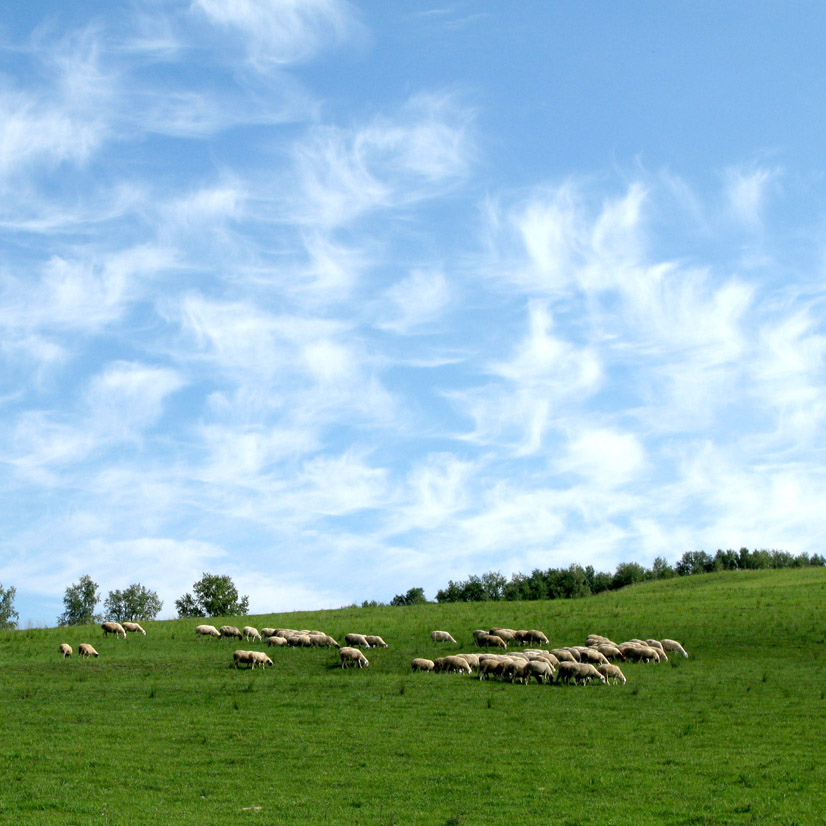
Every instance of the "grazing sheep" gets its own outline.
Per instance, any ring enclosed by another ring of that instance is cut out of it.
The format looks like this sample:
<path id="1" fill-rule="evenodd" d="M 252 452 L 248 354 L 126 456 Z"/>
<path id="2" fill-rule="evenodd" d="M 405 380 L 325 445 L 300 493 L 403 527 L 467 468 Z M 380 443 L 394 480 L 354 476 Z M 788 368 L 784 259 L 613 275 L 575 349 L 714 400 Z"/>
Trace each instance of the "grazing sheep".
<path id="1" fill-rule="evenodd" d="M 550 652 L 543 650 L 526 650 L 524 653 L 532 660 L 543 660 L 549 664 L 554 669 L 558 666 L 559 662 L 558 658 Z"/>
<path id="2" fill-rule="evenodd" d="M 81 643 L 78 648 L 78 652 L 79 656 L 84 657 L 92 656 L 97 657 L 100 655 L 98 653 L 91 644 Z"/>
<path id="3" fill-rule="evenodd" d="M 435 663 L 431 660 L 423 658 L 416 658 L 412 660 L 411 665 L 413 671 L 424 671 L 433 672 L 435 668 Z"/>
<path id="4" fill-rule="evenodd" d="M 349 633 L 345 635 L 345 641 L 349 647 L 363 647 L 368 649 L 372 647 L 364 635 L 356 633 Z"/>
<path id="5" fill-rule="evenodd" d="M 615 645 L 612 640 L 608 638 L 601 635 L 589 634 L 586 641 L 586 645 L 591 646 L 597 646 L 600 644 L 604 644 Z"/>
<path id="6" fill-rule="evenodd" d="M 117 637 L 121 636 L 125 639 L 126 635 L 126 631 L 120 623 L 111 621 L 103 622 L 101 626 L 102 627 L 104 636 L 108 636 L 108 634 L 113 634 Z"/>
<path id="7" fill-rule="evenodd" d="M 348 647 L 344 647 L 340 649 L 341 668 L 345 668 L 351 665 L 355 665 L 359 668 L 365 667 L 369 667 L 369 662 L 365 656 L 358 648 Z"/>
<path id="8" fill-rule="evenodd" d="M 559 662 L 575 662 L 577 661 L 575 657 L 572 652 L 567 649 L 561 648 L 556 648 L 558 649 L 553 649 L 549 652 L 556 657 Z"/>
<path id="9" fill-rule="evenodd" d="M 61 643 L 59 647 L 59 652 L 63 658 L 67 658 L 72 656 L 73 651 L 70 645 L 65 643 Z"/>
<path id="10" fill-rule="evenodd" d="M 656 650 L 651 647 L 633 644 L 622 644 L 621 649 L 627 659 L 636 662 L 650 663 L 651 662 L 659 663 L 659 655 Z"/>
<path id="11" fill-rule="evenodd" d="M 556 682 L 568 684 L 572 679 L 576 685 L 578 671 L 577 670 L 579 664 L 573 661 L 568 661 L 562 660 L 559 664 L 556 674 Z"/>
<path id="12" fill-rule="evenodd" d="M 665 639 L 661 641 L 664 650 L 681 654 L 683 657 L 688 658 L 688 654 L 681 644 L 675 640 Z"/>
<path id="13" fill-rule="evenodd" d="M 536 629 L 532 629 L 524 632 L 522 642 L 524 644 L 531 642 L 541 645 L 546 645 L 550 642 L 544 633 Z"/>
<path id="14" fill-rule="evenodd" d="M 262 669 L 266 666 L 273 667 L 273 662 L 264 652 L 256 651 L 252 652 L 252 668 L 256 668 L 254 667 L 259 664 Z"/>
<path id="15" fill-rule="evenodd" d="M 516 641 L 516 632 L 510 629 L 502 628 L 491 628 L 488 633 L 498 636 L 509 643 Z"/>
<path id="16" fill-rule="evenodd" d="M 480 659 L 479 674 L 479 680 L 487 679 L 491 676 L 496 676 L 501 677 L 507 662 L 504 660 L 493 658 L 486 658 L 483 660 Z"/>
<path id="17" fill-rule="evenodd" d="M 331 647 L 340 648 L 340 646 L 335 639 L 328 635 L 324 634 L 314 634 L 309 636 L 312 647 Z"/>
<path id="18" fill-rule="evenodd" d="M 220 638 L 221 635 L 217 628 L 211 625 L 198 625 L 195 630 L 196 636 L 204 636 L 216 638 Z"/>
<path id="19" fill-rule="evenodd" d="M 255 628 L 251 626 L 245 626 L 242 630 L 243 637 L 247 640 L 254 639 L 260 642 L 262 639 L 260 632 Z"/>
<path id="20" fill-rule="evenodd" d="M 608 658 L 597 649 L 589 648 L 580 652 L 581 656 L 581 661 L 597 665 L 608 663 Z"/>
<path id="21" fill-rule="evenodd" d="M 219 632 L 222 637 L 242 639 L 243 637 L 242 633 L 237 627 L 225 625 L 220 627 Z"/>
<path id="22" fill-rule="evenodd" d="M 503 679 L 507 679 L 512 683 L 516 682 L 525 683 L 529 682 L 530 676 L 528 673 L 528 667 L 531 661 L 523 660 L 513 661 L 505 665 L 502 673 Z"/>
<path id="23" fill-rule="evenodd" d="M 616 645 L 609 643 L 600 643 L 596 649 L 606 657 L 609 661 L 618 659 L 622 660 L 626 659 L 623 653 Z"/>
<path id="24" fill-rule="evenodd" d="M 480 645 L 480 640 L 487 635 L 487 632 L 482 629 L 477 629 L 471 632 L 474 639 L 474 644 Z"/>
<path id="25" fill-rule="evenodd" d="M 270 636 L 279 636 L 284 638 L 288 638 L 292 635 L 300 633 L 294 629 L 280 628 L 282 629 L 275 629 L 273 634 Z"/>
<path id="26" fill-rule="evenodd" d="M 592 678 L 598 679 L 602 684 L 606 684 L 607 681 L 605 676 L 592 665 L 589 663 L 577 663 L 575 665 L 577 673 L 577 680 L 581 680 L 583 685 L 588 684 Z"/>
<path id="27" fill-rule="evenodd" d="M 433 642 L 448 642 L 452 643 L 457 644 L 457 641 L 447 631 L 436 630 L 431 633 L 430 637 Z"/>
<path id="28" fill-rule="evenodd" d="M 267 643 L 269 647 L 277 647 L 284 646 L 288 645 L 288 641 L 285 638 L 273 635 L 267 638 Z"/>
<path id="29" fill-rule="evenodd" d="M 139 633 L 144 636 L 147 635 L 145 631 L 138 623 L 132 622 L 123 622 L 122 625 L 126 632 Z"/>
<path id="30" fill-rule="evenodd" d="M 462 657 L 458 655 L 452 655 L 437 659 L 443 660 L 441 670 L 446 671 L 449 673 L 472 673 L 472 669 L 466 660 Z"/>
<path id="31" fill-rule="evenodd" d="M 474 654 L 463 653 L 459 655 L 473 668 L 477 668 L 478 670 L 480 659 L 480 655 Z"/>
<path id="32" fill-rule="evenodd" d="M 253 667 L 253 651 L 245 650 L 235 650 L 233 653 L 234 667 L 237 669 L 240 663 L 249 664 Z"/>
<path id="33" fill-rule="evenodd" d="M 626 679 L 619 666 L 611 663 L 604 663 L 597 666 L 597 670 L 606 678 L 606 680 L 615 684 L 619 681 L 622 685 L 626 685 Z"/>
<path id="34" fill-rule="evenodd" d="M 262 628 L 260 631 L 263 640 L 271 636 L 275 636 L 276 629 L 272 628 Z"/>
<path id="35" fill-rule="evenodd" d="M 367 641 L 371 647 L 386 648 L 388 647 L 386 642 L 380 636 L 374 635 L 364 635 Z"/>
<path id="36" fill-rule="evenodd" d="M 495 647 L 505 649 L 507 649 L 507 643 L 499 636 L 486 633 L 476 641 L 480 647 Z"/>
<path id="37" fill-rule="evenodd" d="M 527 681 L 530 682 L 531 677 L 535 678 L 540 683 L 544 682 L 547 683 L 552 682 L 554 671 L 549 663 L 541 659 L 536 659 L 527 663 L 526 667 Z"/>

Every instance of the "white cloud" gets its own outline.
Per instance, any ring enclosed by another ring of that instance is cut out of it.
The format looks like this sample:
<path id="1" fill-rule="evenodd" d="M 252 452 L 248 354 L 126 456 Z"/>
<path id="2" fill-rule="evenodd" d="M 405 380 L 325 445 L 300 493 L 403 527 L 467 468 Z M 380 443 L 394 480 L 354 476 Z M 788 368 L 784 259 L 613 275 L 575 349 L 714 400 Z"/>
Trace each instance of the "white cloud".
<path id="1" fill-rule="evenodd" d="M 381 329 L 407 335 L 422 331 L 426 332 L 432 323 L 439 319 L 451 300 L 451 290 L 447 280 L 441 271 L 424 270 L 415 270 L 411 274 L 399 281 L 386 291 L 384 299 L 380 306 L 380 317 L 375 325 Z"/>
<path id="2" fill-rule="evenodd" d="M 749 228 L 757 228 L 761 223 L 762 214 L 770 184 L 781 176 L 783 170 L 758 167 L 730 167 L 724 173 L 724 192 L 730 215 Z"/>

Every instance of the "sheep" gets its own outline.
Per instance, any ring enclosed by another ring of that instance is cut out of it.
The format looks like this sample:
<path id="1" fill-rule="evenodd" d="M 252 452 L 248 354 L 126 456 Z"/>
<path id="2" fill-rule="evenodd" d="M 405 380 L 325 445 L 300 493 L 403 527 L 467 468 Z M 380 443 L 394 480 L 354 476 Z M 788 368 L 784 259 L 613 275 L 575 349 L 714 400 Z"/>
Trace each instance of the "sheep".
<path id="1" fill-rule="evenodd" d="M 543 632 L 535 629 L 532 629 L 525 632 L 523 640 L 525 643 L 530 642 L 534 642 L 540 645 L 544 645 L 549 644 L 549 640 Z"/>
<path id="2" fill-rule="evenodd" d="M 273 667 L 273 662 L 264 652 L 256 651 L 252 651 L 252 668 L 256 668 L 254 667 L 259 664 L 262 669 L 266 666 Z"/>
<path id="3" fill-rule="evenodd" d="M 556 683 L 569 683 L 572 679 L 576 685 L 577 673 L 577 668 L 579 664 L 574 661 L 570 661 L 562 660 L 559 664 L 556 674 Z"/>
<path id="4" fill-rule="evenodd" d="M 146 635 L 146 631 L 136 622 L 123 622 L 122 625 L 126 632 L 139 633 L 144 636 Z"/>
<path id="5" fill-rule="evenodd" d="M 488 633 L 494 635 L 498 636 L 509 643 L 514 642 L 516 638 L 516 632 L 511 629 L 501 628 L 491 628 Z"/>
<path id="6" fill-rule="evenodd" d="M 528 673 L 528 667 L 531 662 L 524 660 L 512 661 L 505 665 L 502 673 L 503 679 L 508 679 L 511 683 L 516 682 L 525 683 L 529 681 L 530 677 Z"/>
<path id="7" fill-rule="evenodd" d="M 242 630 L 242 634 L 245 640 L 254 639 L 260 642 L 262 639 L 260 632 L 255 628 L 251 626 L 245 626 Z"/>
<path id="8" fill-rule="evenodd" d="M 286 646 L 288 643 L 286 639 L 278 636 L 272 635 L 267 638 L 267 643 L 269 647 L 275 647 Z"/>
<path id="9" fill-rule="evenodd" d="M 221 634 L 214 626 L 210 625 L 200 625 L 196 627 L 195 632 L 196 636 L 204 636 L 216 638 L 220 638 Z"/>
<path id="10" fill-rule="evenodd" d="M 348 647 L 344 647 L 340 649 L 341 668 L 345 668 L 351 664 L 355 665 L 359 668 L 365 667 L 369 667 L 369 662 L 365 656 L 358 648 Z"/>
<path id="11" fill-rule="evenodd" d="M 619 666 L 611 663 L 605 663 L 597 666 L 597 670 L 605 677 L 607 681 L 612 681 L 614 685 L 619 681 L 622 685 L 626 685 L 626 679 Z"/>
<path id="12" fill-rule="evenodd" d="M 241 631 L 237 627 L 225 625 L 220 627 L 219 632 L 222 637 L 230 637 L 239 639 L 243 638 Z"/>
<path id="13" fill-rule="evenodd" d="M 598 665 L 608 663 L 608 658 L 597 649 L 589 648 L 580 652 L 581 656 L 581 661 L 584 662 Z"/>
<path id="14" fill-rule="evenodd" d="M 387 643 L 380 636 L 372 635 L 366 635 L 365 637 L 370 646 L 374 648 L 388 648 Z"/>
<path id="15" fill-rule="evenodd" d="M 106 636 L 111 633 L 117 637 L 122 636 L 124 639 L 126 636 L 126 631 L 120 623 L 111 621 L 108 621 L 101 624 L 103 635 Z"/>
<path id="16" fill-rule="evenodd" d="M 466 660 L 462 657 L 458 655 L 451 655 L 440 659 L 445 660 L 445 665 L 444 669 L 450 673 L 472 673 L 472 669 Z"/>
<path id="17" fill-rule="evenodd" d="M 527 679 L 529 683 L 531 677 L 535 678 L 540 683 L 549 683 L 553 678 L 554 671 L 551 665 L 547 662 L 541 659 L 536 659 L 527 663 L 526 668 Z"/>
<path id="18" fill-rule="evenodd" d="M 647 663 L 654 662 L 659 663 L 659 656 L 656 650 L 650 647 L 633 644 L 622 644 L 621 649 L 627 660 Z"/>
<path id="19" fill-rule="evenodd" d="M 524 653 L 532 660 L 544 660 L 554 669 L 558 666 L 559 662 L 558 658 L 550 652 L 543 650 L 526 650 Z"/>
<path id="20" fill-rule="evenodd" d="M 496 635 L 485 634 L 477 640 L 477 644 L 482 647 L 496 647 L 504 649 L 507 649 L 507 643 L 500 637 Z"/>
<path id="21" fill-rule="evenodd" d="M 474 639 L 474 645 L 480 645 L 480 640 L 489 633 L 481 629 L 477 629 L 471 632 Z"/>
<path id="22" fill-rule="evenodd" d="M 422 671 L 433 672 L 435 668 L 434 661 L 423 658 L 416 658 L 412 660 L 411 665 L 413 671 Z"/>
<path id="23" fill-rule="evenodd" d="M 501 676 L 507 663 L 503 659 L 490 658 L 480 659 L 479 674 L 479 680 L 487 679 L 491 676 Z"/>
<path id="24" fill-rule="evenodd" d="M 263 640 L 271 636 L 275 636 L 276 629 L 272 628 L 261 628 L 260 631 Z"/>
<path id="25" fill-rule="evenodd" d="M 661 642 L 664 650 L 681 654 L 684 658 L 688 658 L 688 654 L 681 644 L 675 640 L 669 639 L 663 639 Z"/>
<path id="26" fill-rule="evenodd" d="M 576 676 L 577 680 L 581 680 L 583 685 L 589 683 L 592 678 L 598 679 L 602 684 L 606 684 L 607 681 L 605 675 L 598 671 L 594 666 L 589 663 L 577 663 L 575 666 L 577 674 Z"/>
<path id="27" fill-rule="evenodd" d="M 573 653 L 567 649 L 561 648 L 556 649 L 551 649 L 550 653 L 556 657 L 559 662 L 575 662 L 577 661 Z"/>
<path id="28" fill-rule="evenodd" d="M 433 642 L 449 642 L 454 644 L 458 644 L 451 634 L 445 631 L 437 630 L 431 631 L 430 637 Z"/>
<path id="29" fill-rule="evenodd" d="M 79 656 L 84 657 L 92 656 L 97 657 L 100 655 L 98 653 L 91 644 L 85 643 L 81 643 L 78 648 L 78 652 Z"/>
<path id="30" fill-rule="evenodd" d="M 71 657 L 73 652 L 71 646 L 65 643 L 61 643 L 58 650 L 62 657 L 65 658 Z"/>
<path id="31" fill-rule="evenodd" d="M 586 645 L 591 646 L 597 646 L 600 644 L 604 644 L 615 645 L 612 640 L 608 638 L 601 635 L 593 634 L 589 634 L 586 641 Z"/>
<path id="32" fill-rule="evenodd" d="M 300 633 L 294 629 L 279 628 L 281 629 L 275 629 L 271 636 L 279 636 L 284 638 L 288 638 L 292 635 Z"/>
<path id="33" fill-rule="evenodd" d="M 602 653 L 609 661 L 618 659 L 622 660 L 626 659 L 623 653 L 616 645 L 608 643 L 600 643 L 595 649 Z"/>
<path id="34" fill-rule="evenodd" d="M 349 633 L 345 635 L 345 641 L 349 647 L 363 647 L 368 649 L 372 647 L 364 635 L 355 633 Z"/>
<path id="35" fill-rule="evenodd" d="M 254 667 L 253 655 L 254 651 L 244 650 L 234 650 L 233 655 L 234 667 L 237 669 L 240 663 L 247 663 Z"/>
<path id="36" fill-rule="evenodd" d="M 329 647 L 340 648 L 340 646 L 334 638 L 326 634 L 315 634 L 311 635 L 308 635 L 313 647 Z"/>
<path id="37" fill-rule="evenodd" d="M 478 669 L 480 661 L 480 655 L 474 654 L 463 653 L 459 655 L 457 655 L 462 657 L 468 664 L 472 668 Z"/>

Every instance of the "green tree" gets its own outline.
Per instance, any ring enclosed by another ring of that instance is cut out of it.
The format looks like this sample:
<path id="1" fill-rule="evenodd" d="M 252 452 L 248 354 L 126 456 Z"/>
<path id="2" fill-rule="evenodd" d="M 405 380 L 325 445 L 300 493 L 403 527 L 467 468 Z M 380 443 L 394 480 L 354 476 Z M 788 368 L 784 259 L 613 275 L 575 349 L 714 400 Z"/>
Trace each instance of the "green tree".
<path id="1" fill-rule="evenodd" d="M 425 595 L 424 589 L 420 587 L 415 587 L 410 589 L 403 595 L 397 595 L 391 600 L 390 605 L 395 606 L 413 605 L 418 604 L 423 604 L 427 602 Z"/>
<path id="2" fill-rule="evenodd" d="M 16 589 L 12 586 L 5 588 L 0 582 L 0 630 L 14 629 L 17 628 L 18 613 L 14 608 L 14 600 L 16 593 Z"/>
<path id="3" fill-rule="evenodd" d="M 136 582 L 123 591 L 118 590 L 110 591 L 104 605 L 106 618 L 117 622 L 128 621 L 154 620 L 164 605 L 155 592 Z"/>
<path id="4" fill-rule="evenodd" d="M 179 617 L 218 616 L 234 616 L 247 614 L 249 609 L 249 596 L 239 597 L 238 592 L 230 576 L 204 573 L 201 579 L 193 585 L 193 594 L 187 593 L 175 602 Z"/>
<path id="5" fill-rule="evenodd" d="M 91 624 L 100 620 L 100 616 L 94 613 L 95 608 L 99 601 L 98 586 L 88 575 L 83 575 L 77 583 L 67 588 L 63 599 L 65 611 L 57 620 L 60 626 Z"/>

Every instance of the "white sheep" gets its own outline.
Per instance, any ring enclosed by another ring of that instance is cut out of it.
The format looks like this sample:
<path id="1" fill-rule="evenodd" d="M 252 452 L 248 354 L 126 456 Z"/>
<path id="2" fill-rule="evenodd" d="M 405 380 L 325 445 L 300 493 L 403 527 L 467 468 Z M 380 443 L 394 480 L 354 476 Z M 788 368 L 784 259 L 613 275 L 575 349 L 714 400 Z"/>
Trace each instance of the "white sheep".
<path id="1" fill-rule="evenodd" d="M 126 635 L 126 631 L 120 623 L 112 621 L 102 622 L 101 628 L 102 626 L 104 637 L 109 634 L 113 634 L 117 637 L 121 636 L 125 639 Z"/>
<path id="2" fill-rule="evenodd" d="M 582 685 L 588 684 L 592 678 L 598 679 L 602 684 L 606 684 L 607 681 L 605 675 L 598 671 L 594 666 L 589 663 L 574 663 L 577 674 L 576 679 L 582 681 Z"/>
<path id="3" fill-rule="evenodd" d="M 244 626 L 242 630 L 242 634 L 245 640 L 255 639 L 260 642 L 262 640 L 261 633 L 255 628 L 251 626 Z"/>
<path id="4" fill-rule="evenodd" d="M 61 643 L 59 647 L 59 652 L 63 658 L 67 658 L 72 656 L 73 651 L 70 645 L 65 643 Z"/>
<path id="5" fill-rule="evenodd" d="M 450 633 L 440 630 L 436 630 L 431 633 L 430 637 L 433 642 L 448 642 L 452 643 L 457 644 L 457 641 L 452 637 Z"/>
<path id="6" fill-rule="evenodd" d="M 216 638 L 220 638 L 221 635 L 217 628 L 211 625 L 200 625 L 196 627 L 195 632 L 196 636 L 204 636 Z"/>
<path id="7" fill-rule="evenodd" d="M 363 653 L 358 648 L 350 647 L 344 647 L 340 649 L 341 668 L 345 668 L 351 665 L 355 665 L 359 668 L 365 667 L 369 667 L 369 662 Z"/>
<path id="8" fill-rule="evenodd" d="M 276 629 L 272 628 L 263 628 L 259 631 L 263 639 L 267 638 L 271 636 L 276 636 Z"/>
<path id="9" fill-rule="evenodd" d="M 688 658 L 688 654 L 681 644 L 675 640 L 669 639 L 665 639 L 661 641 L 664 650 L 681 654 L 683 657 Z"/>
<path id="10" fill-rule="evenodd" d="M 477 640 L 477 644 L 482 647 L 496 647 L 504 649 L 507 649 L 507 643 L 499 636 L 486 633 Z"/>
<path id="11" fill-rule="evenodd" d="M 435 668 L 435 664 L 434 661 L 424 658 L 414 658 L 411 663 L 412 671 L 422 671 L 433 672 Z"/>
<path id="12" fill-rule="evenodd" d="M 242 639 L 242 633 L 237 627 L 225 625 L 218 628 L 221 637 L 235 638 Z"/>
<path id="13" fill-rule="evenodd" d="M 85 643 L 81 643 L 78 648 L 78 652 L 79 656 L 84 657 L 92 656 L 97 657 L 100 655 L 98 653 L 91 644 Z"/>
<path id="14" fill-rule="evenodd" d="M 551 682 L 553 678 L 554 670 L 550 664 L 542 659 L 528 661 L 526 668 L 528 683 L 533 676 L 540 683 L 544 682 L 547 683 Z"/>
<path id="15" fill-rule="evenodd" d="M 139 633 L 144 636 L 146 635 L 146 631 L 136 622 L 123 622 L 122 625 L 126 632 Z"/>
<path id="16" fill-rule="evenodd" d="M 259 664 L 262 669 L 266 666 L 269 667 L 273 667 L 273 662 L 264 652 L 256 651 L 252 651 L 252 668 Z"/>
<path id="17" fill-rule="evenodd" d="M 380 636 L 374 635 L 366 635 L 365 637 L 370 646 L 376 648 L 388 648 L 387 643 Z"/>
<path id="18" fill-rule="evenodd" d="M 597 670 L 605 677 L 607 681 L 611 681 L 614 685 L 619 681 L 622 685 L 626 685 L 626 678 L 620 668 L 616 665 L 612 663 L 605 663 L 597 666 Z"/>
<path id="19" fill-rule="evenodd" d="M 253 656 L 254 652 L 249 650 L 235 650 L 233 653 L 233 659 L 236 670 L 241 663 L 253 665 Z"/>
<path id="20" fill-rule="evenodd" d="M 285 638 L 273 635 L 267 638 L 267 643 L 269 647 L 277 647 L 289 645 Z"/>
<path id="21" fill-rule="evenodd" d="M 371 646 L 367 639 L 363 634 L 353 633 L 349 633 L 345 635 L 345 641 L 349 647 L 363 647 L 369 649 Z"/>
<path id="22" fill-rule="evenodd" d="M 340 646 L 334 638 L 326 634 L 313 634 L 309 636 L 312 647 L 329 647 L 340 648 Z"/>

